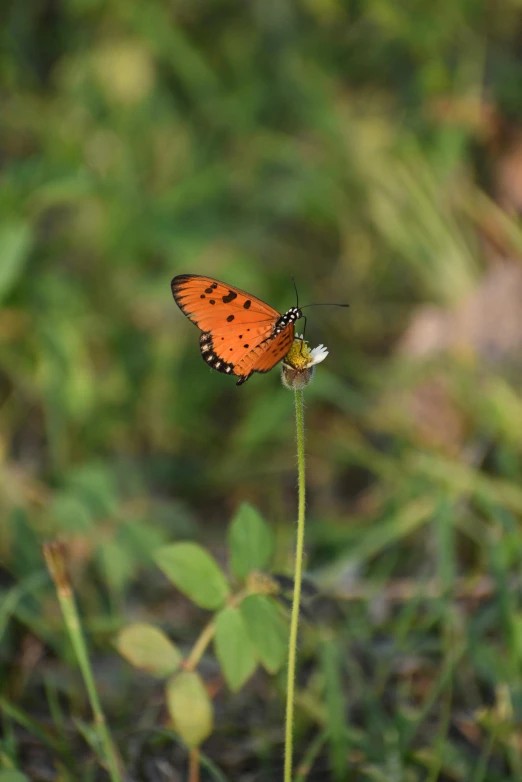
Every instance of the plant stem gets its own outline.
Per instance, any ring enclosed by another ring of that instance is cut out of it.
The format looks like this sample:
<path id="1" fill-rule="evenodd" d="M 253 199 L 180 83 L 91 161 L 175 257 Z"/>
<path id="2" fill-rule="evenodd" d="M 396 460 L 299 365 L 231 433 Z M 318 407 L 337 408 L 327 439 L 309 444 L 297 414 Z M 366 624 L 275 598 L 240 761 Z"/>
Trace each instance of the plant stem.
<path id="1" fill-rule="evenodd" d="M 96 728 L 103 751 L 104 761 L 110 776 L 111 782 L 122 782 L 122 777 L 120 771 L 115 749 L 105 719 L 96 688 L 93 674 L 70 581 L 66 570 L 64 550 L 60 544 L 54 543 L 44 544 L 44 554 L 47 566 L 55 585 L 59 602 L 72 645 L 84 682 L 93 714 Z"/>
<path id="2" fill-rule="evenodd" d="M 199 748 L 191 748 L 189 754 L 189 782 L 199 782 L 200 775 L 199 772 L 200 767 L 199 758 Z"/>
<path id="3" fill-rule="evenodd" d="M 296 552 L 294 570 L 294 588 L 290 629 L 288 657 L 287 692 L 285 742 L 284 782 L 292 782 L 294 704 L 297 639 L 301 590 L 305 522 L 305 463 L 304 440 L 304 413 L 303 390 L 295 390 L 296 433 L 298 472 L 298 514 Z"/>
<path id="4" fill-rule="evenodd" d="M 206 649 L 212 640 L 215 634 L 215 621 L 213 618 L 205 627 L 196 641 L 189 656 L 185 661 L 183 666 L 186 671 L 194 671 L 198 664 Z"/>
<path id="5" fill-rule="evenodd" d="M 305 782 L 311 771 L 313 765 L 324 746 L 328 738 L 328 734 L 326 730 L 322 730 L 310 743 L 302 760 L 296 771 L 295 782 Z"/>
<path id="6" fill-rule="evenodd" d="M 190 654 L 185 661 L 183 666 L 186 671 L 194 671 L 199 663 L 208 646 L 214 637 L 216 629 L 215 619 L 212 619 L 205 627 L 196 641 L 192 649 Z M 237 607 L 250 593 L 249 589 L 244 589 L 229 598 L 228 603 L 230 606 Z"/>

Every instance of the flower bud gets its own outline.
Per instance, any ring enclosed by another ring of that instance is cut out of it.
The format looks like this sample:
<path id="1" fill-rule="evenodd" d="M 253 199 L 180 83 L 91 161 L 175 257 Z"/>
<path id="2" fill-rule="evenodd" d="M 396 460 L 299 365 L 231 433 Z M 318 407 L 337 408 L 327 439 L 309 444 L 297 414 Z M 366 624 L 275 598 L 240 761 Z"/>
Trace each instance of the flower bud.
<path id="1" fill-rule="evenodd" d="M 281 377 L 283 385 L 290 390 L 301 390 L 307 386 L 312 380 L 315 370 L 315 365 L 324 360 L 328 354 L 327 350 L 322 344 L 311 351 L 303 336 L 296 335 L 293 343 L 283 362 L 281 372 Z"/>

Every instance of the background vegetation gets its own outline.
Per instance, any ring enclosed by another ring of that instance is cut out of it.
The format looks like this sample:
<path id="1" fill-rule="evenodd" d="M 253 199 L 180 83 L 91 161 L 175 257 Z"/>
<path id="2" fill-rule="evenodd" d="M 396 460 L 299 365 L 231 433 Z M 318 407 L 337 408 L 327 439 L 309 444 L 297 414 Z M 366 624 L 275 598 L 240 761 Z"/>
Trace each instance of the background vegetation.
<path id="1" fill-rule="evenodd" d="M 169 279 L 179 272 L 207 273 L 251 291 L 283 311 L 295 303 L 290 277 L 295 274 L 302 301 L 351 301 L 351 310 L 311 309 L 307 337 L 332 351 L 306 395 L 308 472 L 307 569 L 321 595 L 312 600 L 300 647 L 297 757 L 311 760 L 302 777 L 312 780 L 522 780 L 521 449 L 522 239 L 521 12 L 515 0 L 486 5 L 460 0 L 366 0 L 147 1 L 129 0 L 4 0 L 0 12 L 0 584 L 0 654 L 2 721 L 0 765 L 35 779 L 104 779 L 84 738 L 90 714 L 39 546 L 46 538 L 64 538 L 101 698 L 129 774 L 140 780 L 184 780 L 186 755 L 168 731 L 161 683 L 132 669 L 112 647 L 117 631 L 132 620 L 152 621 L 183 648 L 191 646 L 207 619 L 162 576 L 152 557 L 159 545 L 188 539 L 204 544 L 225 567 L 225 526 L 243 499 L 259 509 L 276 534 L 275 570 L 290 574 L 296 507 L 293 401 L 274 371 L 241 387 L 207 368 L 198 354 L 197 333 L 170 299 Z M 215 732 L 202 749 L 230 780 L 273 780 L 281 777 L 284 678 L 257 673 L 236 695 L 229 694 L 210 653 L 200 667 L 217 708 Z"/>

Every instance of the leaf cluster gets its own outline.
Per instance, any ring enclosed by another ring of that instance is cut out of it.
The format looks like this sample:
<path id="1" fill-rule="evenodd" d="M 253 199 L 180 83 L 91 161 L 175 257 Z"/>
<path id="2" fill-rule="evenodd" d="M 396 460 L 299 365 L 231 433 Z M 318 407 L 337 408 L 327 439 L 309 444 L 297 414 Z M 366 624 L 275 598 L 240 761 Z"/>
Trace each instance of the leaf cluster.
<path id="1" fill-rule="evenodd" d="M 157 564 L 174 586 L 197 605 L 214 613 L 212 618 L 195 643 L 191 653 L 183 655 L 176 644 L 161 630 L 151 625 L 140 623 L 130 624 L 119 633 L 117 644 L 120 653 L 136 667 L 157 676 L 166 677 L 166 701 L 174 728 L 189 747 L 198 747 L 213 730 L 213 714 L 212 703 L 203 679 L 196 669 L 208 643 L 213 640 L 215 653 L 225 680 L 232 691 L 237 692 L 254 673 L 260 663 L 271 674 L 276 673 L 284 663 L 287 647 L 287 631 L 286 622 L 274 597 L 278 591 L 277 583 L 266 576 L 273 555 L 274 543 L 273 533 L 256 509 L 244 503 L 232 519 L 228 533 L 230 578 L 226 576 L 213 557 L 201 546 L 188 542 L 170 544 L 159 548 L 155 557 Z"/>

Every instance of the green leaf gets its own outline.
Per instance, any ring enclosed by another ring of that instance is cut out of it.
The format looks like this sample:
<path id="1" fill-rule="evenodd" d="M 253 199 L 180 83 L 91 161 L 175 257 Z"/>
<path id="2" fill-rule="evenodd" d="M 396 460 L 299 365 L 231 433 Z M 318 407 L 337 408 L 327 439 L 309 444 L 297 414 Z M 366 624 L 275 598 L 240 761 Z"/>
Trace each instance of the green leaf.
<path id="1" fill-rule="evenodd" d="M 29 778 L 21 772 L 12 770 L 5 770 L 0 772 L 0 782 L 29 782 Z"/>
<path id="2" fill-rule="evenodd" d="M 151 625 L 144 623 L 135 623 L 125 628 L 119 633 L 116 644 L 119 653 L 129 661 L 134 666 L 145 670 L 157 676 L 166 676 L 177 670 L 183 657 L 178 649 L 162 631 Z"/>
<path id="3" fill-rule="evenodd" d="M 200 675 L 194 672 L 182 672 L 171 677 L 167 684 L 167 702 L 169 713 L 173 721 L 175 729 L 188 747 L 197 747 L 209 736 L 213 728 L 213 711 L 212 704 Z"/>
<path id="4" fill-rule="evenodd" d="M 241 604 L 240 609 L 246 624 L 247 630 L 259 660 L 270 673 L 274 673 L 281 668 L 286 658 L 288 639 L 288 628 L 275 603 L 271 598 L 261 595 L 249 595 Z"/>
<path id="5" fill-rule="evenodd" d="M 213 558 L 201 546 L 188 542 L 164 546 L 158 550 L 155 558 L 158 565 L 172 582 L 195 603 L 203 608 L 214 609 L 221 608 L 229 594 L 229 587 L 224 575 Z"/>
<path id="6" fill-rule="evenodd" d="M 257 666 L 257 662 L 249 635 L 242 614 L 238 608 L 226 607 L 217 615 L 216 623 L 215 646 L 216 654 L 230 689 L 235 692 L 250 678 Z"/>
<path id="7" fill-rule="evenodd" d="M 271 529 L 262 518 L 256 509 L 245 503 L 239 509 L 235 515 L 229 527 L 228 536 L 230 563 L 231 570 L 237 578 L 243 579 L 254 570 L 263 570 L 267 568 L 272 558 L 274 547 L 274 536 Z"/>
<path id="8" fill-rule="evenodd" d="M 0 226 L 0 302 L 8 295 L 22 274 L 32 242 L 31 230 L 28 224 L 17 221 L 12 221 Z"/>

